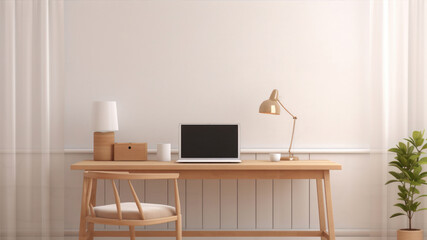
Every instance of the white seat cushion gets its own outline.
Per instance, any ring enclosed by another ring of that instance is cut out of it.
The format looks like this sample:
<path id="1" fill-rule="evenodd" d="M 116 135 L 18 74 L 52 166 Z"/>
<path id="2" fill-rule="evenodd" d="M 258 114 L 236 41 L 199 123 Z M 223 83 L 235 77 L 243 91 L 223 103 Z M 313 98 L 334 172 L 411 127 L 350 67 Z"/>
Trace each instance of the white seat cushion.
<path id="1" fill-rule="evenodd" d="M 159 204 L 145 203 L 141 203 L 143 214 L 145 220 L 159 218 L 174 216 L 176 215 L 176 211 L 174 207 L 166 205 Z M 121 202 L 122 219 L 131 220 L 141 220 L 141 218 L 137 206 L 135 202 L 126 202 L 122 203 Z M 95 206 L 94 209 L 96 217 L 112 219 L 118 219 L 117 212 L 116 204 L 108 204 L 110 205 Z"/>

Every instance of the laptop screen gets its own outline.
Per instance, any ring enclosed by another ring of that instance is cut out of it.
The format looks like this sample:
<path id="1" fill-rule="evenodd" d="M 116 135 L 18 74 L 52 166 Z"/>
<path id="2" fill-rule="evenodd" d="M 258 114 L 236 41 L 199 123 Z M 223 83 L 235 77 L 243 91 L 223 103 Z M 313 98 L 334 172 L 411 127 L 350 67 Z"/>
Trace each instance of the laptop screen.
<path id="1" fill-rule="evenodd" d="M 231 125 L 184 125 L 181 125 L 181 136 L 180 142 L 181 158 L 238 158 L 239 154 L 239 139 L 238 126 L 237 124 Z"/>

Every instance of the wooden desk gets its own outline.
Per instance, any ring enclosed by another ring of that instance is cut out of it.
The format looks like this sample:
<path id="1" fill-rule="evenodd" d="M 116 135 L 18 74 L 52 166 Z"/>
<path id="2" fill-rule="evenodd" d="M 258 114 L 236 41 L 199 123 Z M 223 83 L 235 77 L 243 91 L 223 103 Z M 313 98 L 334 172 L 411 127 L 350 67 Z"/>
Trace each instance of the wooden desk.
<path id="1" fill-rule="evenodd" d="M 182 163 L 150 161 L 98 161 L 86 160 L 71 165 L 71 170 L 106 170 L 123 171 L 147 173 L 160 173 L 169 172 L 180 173 L 180 179 L 316 179 L 318 202 L 320 230 L 316 231 L 260 231 L 256 230 L 250 231 L 233 230 L 207 231 L 183 231 L 183 237 L 315 237 L 317 236 L 324 240 L 328 239 L 335 240 L 330 181 L 330 170 L 341 170 L 341 165 L 327 160 L 293 161 L 286 161 L 276 162 L 257 160 L 247 160 L 240 163 Z M 93 237 L 101 237 L 107 235 L 105 231 L 95 231 L 86 227 L 86 206 L 82 205 L 79 239 L 93 239 Z M 136 236 L 157 237 L 173 237 L 174 232 L 170 231 L 137 231 Z M 109 231 L 108 235 L 114 234 L 114 236 L 121 237 L 126 237 L 129 233 L 126 231 Z M 328 232 L 326 229 L 326 221 L 328 224 Z M 97 201 L 94 197 L 92 201 Z"/>

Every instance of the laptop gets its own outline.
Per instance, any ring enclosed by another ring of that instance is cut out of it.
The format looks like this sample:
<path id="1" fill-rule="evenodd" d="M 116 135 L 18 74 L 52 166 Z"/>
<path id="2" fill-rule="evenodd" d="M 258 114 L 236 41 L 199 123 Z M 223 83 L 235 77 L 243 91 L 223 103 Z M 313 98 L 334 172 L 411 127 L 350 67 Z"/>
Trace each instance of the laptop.
<path id="1" fill-rule="evenodd" d="M 240 157 L 240 143 L 239 124 L 180 124 L 179 128 L 180 132 L 179 141 L 179 160 L 176 162 L 184 163 L 182 162 L 201 163 L 232 163 L 241 162 Z"/>

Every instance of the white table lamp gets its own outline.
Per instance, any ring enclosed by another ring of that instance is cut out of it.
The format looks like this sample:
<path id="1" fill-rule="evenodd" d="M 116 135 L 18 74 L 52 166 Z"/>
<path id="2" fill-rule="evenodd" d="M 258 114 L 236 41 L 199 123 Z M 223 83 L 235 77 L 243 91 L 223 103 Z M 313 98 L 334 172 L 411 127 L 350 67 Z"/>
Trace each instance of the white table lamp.
<path id="1" fill-rule="evenodd" d="M 93 103 L 93 120 L 94 142 L 94 160 L 109 160 L 109 161 L 113 160 L 114 135 L 114 131 L 118 131 L 118 127 L 117 106 L 115 101 L 98 101 Z"/>

